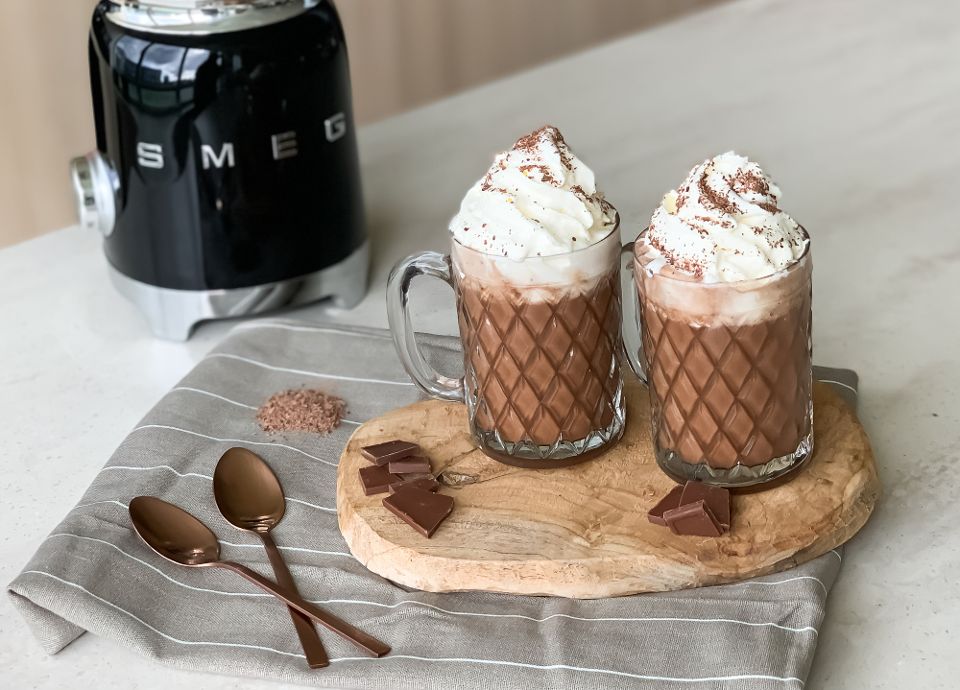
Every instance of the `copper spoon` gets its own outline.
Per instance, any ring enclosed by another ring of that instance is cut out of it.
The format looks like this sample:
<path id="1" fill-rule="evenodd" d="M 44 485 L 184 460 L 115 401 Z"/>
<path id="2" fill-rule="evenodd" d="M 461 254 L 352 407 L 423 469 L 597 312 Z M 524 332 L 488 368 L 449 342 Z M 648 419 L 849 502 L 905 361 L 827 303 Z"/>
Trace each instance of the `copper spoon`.
<path id="1" fill-rule="evenodd" d="M 216 466 L 213 478 L 213 490 L 217 505 L 225 519 L 238 529 L 256 533 L 262 540 L 278 584 L 292 592 L 299 594 L 291 574 L 270 534 L 270 530 L 280 522 L 285 512 L 285 498 L 279 481 L 271 469 L 261 457 L 246 449 L 234 447 L 226 451 Z M 309 618 L 290 607 L 290 614 L 310 668 L 321 668 L 329 665 L 329 661 L 321 641 Z"/>
<path id="2" fill-rule="evenodd" d="M 215 534 L 201 521 L 181 508 L 154 497 L 138 496 L 129 503 L 129 511 L 134 528 L 147 545 L 161 556 L 177 564 L 192 567 L 220 567 L 234 572 L 346 639 L 352 642 L 372 656 L 380 657 L 391 651 L 388 646 L 346 622 L 305 601 L 297 594 L 270 581 L 249 568 L 237 563 L 220 559 L 219 543 Z"/>

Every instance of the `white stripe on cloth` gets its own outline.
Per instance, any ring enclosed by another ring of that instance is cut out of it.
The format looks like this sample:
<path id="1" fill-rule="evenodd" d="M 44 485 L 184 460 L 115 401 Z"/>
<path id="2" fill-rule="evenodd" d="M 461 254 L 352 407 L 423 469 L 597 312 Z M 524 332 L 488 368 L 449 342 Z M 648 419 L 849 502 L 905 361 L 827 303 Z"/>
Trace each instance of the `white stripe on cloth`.
<path id="1" fill-rule="evenodd" d="M 336 514 L 336 509 L 318 505 L 299 499 L 289 497 L 285 497 L 288 502 L 296 503 L 312 508 L 326 512 Z"/>
<path id="2" fill-rule="evenodd" d="M 171 472 L 181 478 L 191 477 L 203 478 L 212 482 L 212 476 L 196 473 L 181 473 L 169 466 L 163 465 L 144 467 L 113 465 L 102 468 L 98 474 L 111 470 L 142 471 L 149 471 L 161 469 Z M 337 509 L 311 503 L 303 500 L 287 496 L 284 497 L 287 501 L 299 504 L 322 511 L 335 514 Z M 116 503 L 125 507 L 127 506 L 115 500 L 101 501 L 75 506 L 79 508 L 85 507 L 102 503 Z"/>
<path id="3" fill-rule="evenodd" d="M 491 618 L 520 619 L 536 623 L 543 623 L 553 619 L 564 619 L 590 623 L 615 622 L 679 622 L 702 623 L 723 623 L 753 627 L 771 627 L 794 633 L 811 632 L 815 635 L 819 633 L 813 626 L 791 627 L 772 622 L 753 622 L 724 618 L 656 617 L 583 617 L 562 613 L 553 614 L 540 618 L 520 614 L 459 611 L 447 609 L 423 602 L 412 600 L 403 600 L 392 604 L 356 599 L 326 599 L 322 600 L 307 600 L 318 605 L 331 604 L 350 604 L 371 606 L 389 609 L 394 609 L 404 606 L 417 606 L 456 616 Z M 273 596 L 268 594 L 233 592 L 196 587 L 182 582 L 164 573 L 154 566 L 130 554 L 114 544 L 105 540 L 67 533 L 53 533 L 47 538 L 68 537 L 103 544 L 112 548 L 124 556 L 144 565 L 158 573 L 167 580 L 184 588 L 200 592 L 222 594 L 228 596 L 266 597 Z M 340 552 L 315 552 L 348 556 L 353 556 Z M 261 545 L 234 545 L 261 548 Z"/>
<path id="4" fill-rule="evenodd" d="M 355 558 L 351 553 L 345 552 L 331 551 L 312 549 L 303 547 L 277 546 L 282 551 L 301 552 L 322 555 L 328 555 L 341 556 L 353 559 Z M 243 544 L 235 543 L 220 539 L 220 543 L 237 548 L 248 548 L 259 549 L 263 548 L 262 544 Z"/>
<path id="5" fill-rule="evenodd" d="M 784 677 L 762 674 L 740 674 L 724 676 L 694 677 L 678 677 L 638 674 L 608 669 L 572 666 L 563 664 L 544 665 L 513 661 L 459 657 L 425 657 L 401 654 L 390 654 L 388 658 L 414 660 L 420 662 L 445 663 L 467 663 L 485 665 L 494 665 L 533 669 L 542 671 L 561 670 L 663 682 L 690 683 L 699 683 L 741 680 L 764 680 L 803 685 L 803 681 L 795 677 Z M 226 647 L 264 651 L 291 657 L 303 658 L 302 654 L 280 650 L 267 646 L 221 642 L 182 640 L 164 632 L 123 608 L 95 594 L 81 585 L 69 581 L 47 572 L 35 570 L 27 570 L 22 574 L 35 574 L 47 577 L 83 592 L 105 605 L 131 618 L 165 639 L 178 644 L 191 645 Z M 370 657 L 341 657 L 329 659 L 333 663 L 374 660 Z"/>
<path id="6" fill-rule="evenodd" d="M 389 334 L 373 332 L 339 329 L 335 327 L 326 327 L 318 325 L 295 325 L 276 322 L 270 322 L 250 321 L 236 326 L 233 330 L 276 329 L 297 332 L 306 332 L 329 333 L 367 339 L 372 338 L 378 338 L 390 341 L 391 337 Z"/>
<path id="7" fill-rule="evenodd" d="M 148 471 L 162 469 L 170 472 L 181 478 L 193 477 L 206 479 L 212 481 L 212 476 L 192 472 L 182 473 L 170 466 L 166 465 L 161 465 L 144 467 L 121 465 L 111 465 L 103 467 L 98 474 L 108 471 Z"/>
<path id="8" fill-rule="evenodd" d="M 412 600 L 404 600 L 391 605 L 363 600 L 328 599 L 326 600 L 313 600 L 312 603 L 321 604 L 334 604 L 338 603 L 370 605 L 385 608 L 397 608 L 404 605 L 416 605 L 452 615 L 463 616 L 520 619 L 538 623 L 542 623 L 557 618 L 586 622 L 681 622 L 704 623 L 723 623 L 754 627 L 772 627 L 789 632 L 812 632 L 815 636 L 819 633 L 813 626 L 795 627 L 786 626 L 771 622 L 749 622 L 736 619 L 720 618 L 660 617 L 582 617 L 562 613 L 552 614 L 542 618 L 537 618 L 520 614 L 510 614 L 475 612 L 453 611 L 429 604 Z"/>
<path id="9" fill-rule="evenodd" d="M 82 504 L 75 506 L 74 510 L 75 510 L 98 505 L 104 505 L 108 504 L 115 505 L 122 507 L 125 509 L 129 508 L 128 504 L 126 504 L 118 500 L 105 500 Z"/>
<path id="10" fill-rule="evenodd" d="M 790 578 L 771 582 L 749 580 L 737 583 L 734 583 L 730 586 L 773 586 L 796 581 L 809 580 L 815 581 L 823 591 L 825 595 L 828 593 L 826 586 L 819 578 L 812 576 L 798 576 Z"/>
<path id="11" fill-rule="evenodd" d="M 131 618 L 155 633 L 168 640 L 178 644 L 194 646 L 205 646 L 228 647 L 271 652 L 281 655 L 298 658 L 303 658 L 304 654 L 284 651 L 265 646 L 235 643 L 204 641 L 183 640 L 172 636 L 162 631 L 125 609 L 95 594 L 81 585 L 69 581 L 47 572 L 36 570 L 26 570 L 21 574 L 37 574 L 53 579 L 63 584 L 82 591 L 103 604 Z"/>
<path id="12" fill-rule="evenodd" d="M 407 386 L 414 386 L 413 381 L 397 381 L 341 375 L 282 367 L 238 355 L 227 353 L 213 353 L 208 355 L 203 359 L 223 358 L 242 362 L 270 370 L 275 371 L 319 378 L 360 383 L 368 383 L 384 385 Z"/>
<path id="13" fill-rule="evenodd" d="M 193 586 L 182 582 L 168 575 L 155 566 L 125 551 L 111 542 L 101 539 L 67 533 L 52 533 L 46 539 L 67 537 L 102 544 L 111 548 L 128 558 L 148 568 L 170 582 L 184 588 L 200 592 L 230 596 L 265 598 L 273 596 L 265 593 L 232 592 Z"/>
<path id="14" fill-rule="evenodd" d="M 350 552 L 344 552 L 312 549 L 304 547 L 295 547 L 278 545 L 278 549 L 285 551 L 308 553 L 322 555 L 331 555 L 347 557 L 353 559 L 355 558 Z M 232 542 L 218 538 L 219 544 L 239 548 L 252 548 L 256 549 L 263 548 L 262 544 L 241 544 Z M 129 510 L 128 504 L 112 500 L 110 501 L 100 501 L 76 506 L 74 510 L 91 506 L 105 504 L 114 504 Z M 68 533 L 57 533 L 47 536 L 75 536 L 78 538 L 88 538 L 78 535 L 72 535 Z"/>
<path id="15" fill-rule="evenodd" d="M 281 443 L 271 442 L 264 442 L 241 439 L 216 437 L 198 432 L 168 425 L 149 424 L 136 427 L 131 431 L 131 435 L 136 432 L 149 429 L 157 429 L 175 431 L 218 442 L 234 443 L 275 447 L 279 447 L 293 451 L 332 467 L 337 467 L 337 463 L 322 459 L 298 448 Z"/>
<path id="16" fill-rule="evenodd" d="M 257 410 L 257 407 L 236 401 L 216 393 L 192 387 L 182 386 L 172 388 L 170 392 L 192 392 L 214 398 L 245 409 L 253 410 Z M 363 422 L 342 418 L 338 421 L 342 423 L 358 426 Z"/>
<path id="17" fill-rule="evenodd" d="M 170 392 L 184 391 L 188 392 L 192 392 L 208 396 L 234 405 L 243 408 L 250 410 L 254 410 L 258 409 L 257 407 L 236 401 L 221 395 L 208 391 L 192 387 L 182 386 L 171 388 Z"/>
<path id="18" fill-rule="evenodd" d="M 697 677 L 678 677 L 640 674 L 604 669 L 574 666 L 563 664 L 542 665 L 511 661 L 454 657 L 449 658 L 437 657 L 425 657 L 392 653 L 386 658 L 399 659 L 407 659 L 425 662 L 471 663 L 486 665 L 494 665 L 541 670 L 566 670 L 587 673 L 609 675 L 649 681 L 684 683 L 700 683 L 742 680 L 759 680 L 795 683 L 802 687 L 805 683 L 798 677 L 784 677 L 761 674 L 743 674 L 723 676 Z M 362 661 L 370 661 L 371 657 L 342 657 L 329 659 L 333 662 Z"/>

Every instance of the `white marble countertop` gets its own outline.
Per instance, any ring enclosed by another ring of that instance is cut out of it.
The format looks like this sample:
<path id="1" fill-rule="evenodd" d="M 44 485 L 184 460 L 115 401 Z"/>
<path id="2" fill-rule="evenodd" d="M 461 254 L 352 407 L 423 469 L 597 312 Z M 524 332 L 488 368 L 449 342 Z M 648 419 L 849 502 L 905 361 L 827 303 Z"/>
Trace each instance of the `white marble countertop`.
<path id="1" fill-rule="evenodd" d="M 315 307 L 298 310 L 297 316 L 385 326 L 383 291 L 387 269 L 398 257 L 419 249 L 443 248 L 445 224 L 494 151 L 543 122 L 557 123 L 625 218 L 625 235 L 637 231 L 663 191 L 676 184 L 695 161 L 730 147 L 748 153 L 772 171 L 785 193 L 783 206 L 812 232 L 815 258 L 814 356 L 818 363 L 855 368 L 861 374 L 861 416 L 873 442 L 886 494 L 866 528 L 851 541 L 829 608 L 808 688 L 955 688 L 960 667 L 960 528 L 958 456 L 960 452 L 960 236 L 957 211 L 960 147 L 960 6 L 953 0 L 906 3 L 890 0 L 742 0 L 519 75 L 361 130 L 363 172 L 375 257 L 370 295 L 355 311 L 338 313 Z M 0 415 L 4 438 L 0 464 L 0 582 L 8 583 L 76 500 L 130 428 L 227 330 L 228 324 L 206 325 L 186 345 L 153 340 L 139 314 L 110 287 L 97 236 L 70 228 L 0 251 Z M 237 688 L 237 680 L 166 669 L 88 634 L 54 657 L 44 656 L 5 597 L 0 602 L 0 664 L 4 687 Z M 420 331 L 453 332 L 452 296 L 437 285 L 416 288 Z M 243 687 L 277 687 L 270 683 L 243 682 Z"/>

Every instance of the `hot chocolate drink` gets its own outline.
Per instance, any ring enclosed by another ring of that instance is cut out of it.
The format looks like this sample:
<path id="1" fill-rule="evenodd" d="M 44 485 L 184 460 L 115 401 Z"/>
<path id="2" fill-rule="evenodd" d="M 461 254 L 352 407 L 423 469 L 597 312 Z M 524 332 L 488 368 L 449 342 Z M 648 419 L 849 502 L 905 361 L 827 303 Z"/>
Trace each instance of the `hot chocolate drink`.
<path id="1" fill-rule="evenodd" d="M 596 190 L 592 172 L 574 156 L 555 127 L 545 127 L 519 140 L 512 149 L 498 156 L 488 173 L 469 191 L 450 227 L 454 241 L 451 256 L 465 366 L 465 395 L 475 436 L 485 452 L 508 462 L 540 466 L 555 466 L 580 461 L 620 436 L 625 415 L 618 356 L 621 324 L 619 267 L 620 244 L 615 211 Z"/>
<path id="2" fill-rule="evenodd" d="M 596 188 L 593 174 L 571 151 L 557 129 L 548 125 L 518 140 L 511 149 L 498 155 L 487 172 L 467 193 L 450 225 L 452 249 L 448 257 L 428 251 L 397 263 L 388 281 L 388 316 L 400 359 L 418 386 L 434 397 L 465 402 L 472 436 L 484 453 L 506 463 L 542 468 L 563 466 L 586 460 L 621 437 L 625 415 L 619 357 L 621 352 L 620 263 L 621 250 L 616 212 Z M 464 379 L 450 379 L 433 370 L 418 351 L 408 312 L 408 290 L 413 277 L 424 274 L 442 278 L 455 289 L 465 371 Z"/>
<path id="3" fill-rule="evenodd" d="M 653 433 L 658 461 L 666 472 L 679 479 L 698 479 L 731 486 L 755 484 L 779 476 L 802 462 L 812 452 L 811 266 L 809 239 L 803 229 L 778 208 L 780 193 L 756 164 L 730 152 L 697 166 L 679 189 L 668 194 L 635 245 L 635 271 L 640 300 L 644 359 L 650 391 Z"/>
<path id="4" fill-rule="evenodd" d="M 623 423 L 622 384 L 618 361 L 621 316 L 618 259 L 620 251 L 619 236 L 615 232 L 599 244 L 584 251 L 576 260 L 603 270 L 597 275 L 586 275 L 571 284 L 515 285 L 496 272 L 478 270 L 477 264 L 504 261 L 478 256 L 464 256 L 469 251 L 456 246 L 453 252 L 459 323 L 464 349 L 467 397 L 474 431 L 488 449 L 515 452 L 525 444 L 544 450 L 569 446 L 567 457 L 582 460 L 582 452 L 597 448 L 618 435 Z"/>

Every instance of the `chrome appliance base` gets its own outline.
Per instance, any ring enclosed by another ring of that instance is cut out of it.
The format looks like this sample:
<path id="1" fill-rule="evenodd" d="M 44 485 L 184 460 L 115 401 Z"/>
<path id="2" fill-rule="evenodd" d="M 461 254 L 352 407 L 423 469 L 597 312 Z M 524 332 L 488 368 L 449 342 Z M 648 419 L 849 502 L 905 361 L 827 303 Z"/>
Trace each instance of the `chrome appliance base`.
<path id="1" fill-rule="evenodd" d="M 369 243 L 364 244 L 340 262 L 316 272 L 278 282 L 255 286 L 220 290 L 180 290 L 158 287 L 132 279 L 110 266 L 111 279 L 118 291 L 129 299 L 143 312 L 156 336 L 168 340 L 184 341 L 189 338 L 195 326 L 202 321 L 253 315 L 289 305 L 302 304 L 330 297 L 335 306 L 347 309 L 355 307 L 366 293 L 369 262 Z"/>

